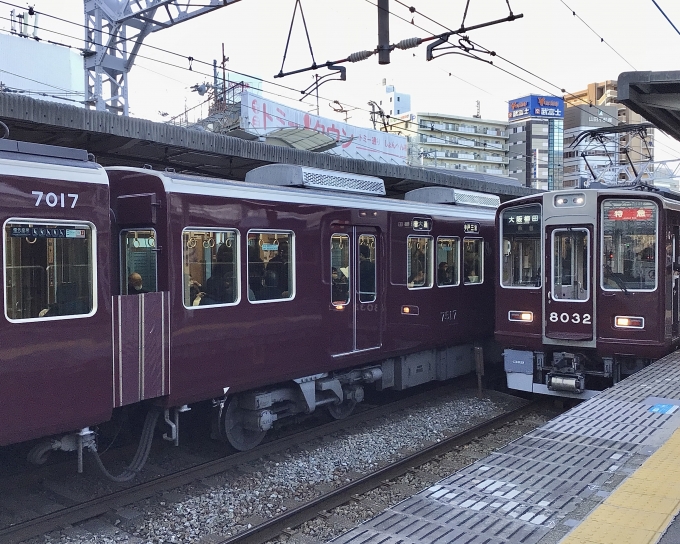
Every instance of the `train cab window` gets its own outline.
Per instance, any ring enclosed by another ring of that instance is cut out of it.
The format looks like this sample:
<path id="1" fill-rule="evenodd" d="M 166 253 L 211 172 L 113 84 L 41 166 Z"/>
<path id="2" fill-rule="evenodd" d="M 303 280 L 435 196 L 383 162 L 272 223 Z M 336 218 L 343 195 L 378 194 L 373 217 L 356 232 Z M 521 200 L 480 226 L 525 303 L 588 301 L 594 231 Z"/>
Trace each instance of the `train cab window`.
<path id="1" fill-rule="evenodd" d="M 232 304 L 237 303 L 239 298 L 238 265 L 238 232 L 234 230 L 223 230 L 217 231 L 192 229 L 183 231 L 183 272 L 184 276 L 183 289 L 183 305 L 188 308 Z"/>
<path id="2" fill-rule="evenodd" d="M 507 208 L 502 212 L 501 217 L 501 285 L 510 288 L 533 288 L 542 286 L 541 263 L 542 259 L 541 242 L 541 206 L 537 204 L 526 206 Z"/>
<path id="3" fill-rule="evenodd" d="M 343 306 L 350 302 L 350 298 L 351 277 L 350 270 L 350 240 L 348 234 L 333 234 L 331 237 L 331 301 L 334 306 Z"/>
<path id="4" fill-rule="evenodd" d="M 359 298 L 361 303 L 374 302 L 376 299 L 376 237 L 372 235 L 359 235 Z"/>
<path id="5" fill-rule="evenodd" d="M 463 245 L 463 275 L 465 284 L 476 284 L 483 283 L 483 239 L 479 238 L 464 238 Z"/>
<path id="6" fill-rule="evenodd" d="M 156 234 L 154 230 L 129 230 L 121 232 L 121 295 L 134 295 L 157 291 L 157 255 Z"/>
<path id="7" fill-rule="evenodd" d="M 585 229 L 558 229 L 552 232 L 553 275 L 552 296 L 557 300 L 580 301 L 588 300 L 590 295 L 589 274 L 589 232 Z"/>
<path id="8" fill-rule="evenodd" d="M 5 310 L 8 320 L 46 319 L 55 317 L 91 315 L 95 309 L 95 229 L 90 223 L 74 224 L 38 223 L 10 221 L 5 224 Z"/>
<path id="9" fill-rule="evenodd" d="M 430 236 L 409 236 L 407 243 L 407 288 L 412 289 L 431 288 L 434 282 L 433 249 L 433 238 Z"/>
<path id="10" fill-rule="evenodd" d="M 459 284 L 459 238 L 455 237 L 437 237 L 437 285 L 441 287 L 455 286 Z"/>
<path id="11" fill-rule="evenodd" d="M 294 239 L 292 232 L 264 231 L 250 231 L 248 235 L 248 299 L 252 302 L 283 300 L 293 299 L 294 294 L 294 249 L 293 245 Z"/>
<path id="12" fill-rule="evenodd" d="M 602 226 L 601 285 L 604 290 L 649 291 L 656 289 L 657 275 L 657 205 L 647 200 L 620 199 L 622 200 L 607 199 L 602 203 Z"/>

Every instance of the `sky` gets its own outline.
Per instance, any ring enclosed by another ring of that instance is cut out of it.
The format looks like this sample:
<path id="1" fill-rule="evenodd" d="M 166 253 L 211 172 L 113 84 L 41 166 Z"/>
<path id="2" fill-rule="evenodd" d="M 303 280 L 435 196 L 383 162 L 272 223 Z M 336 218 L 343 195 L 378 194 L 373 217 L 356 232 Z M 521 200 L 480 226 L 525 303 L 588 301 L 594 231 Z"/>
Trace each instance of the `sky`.
<path id="1" fill-rule="evenodd" d="M 395 87 L 397 92 L 411 94 L 412 111 L 475 115 L 479 100 L 482 118 L 500 120 L 507 118 L 507 102 L 529 94 L 562 94 L 585 89 L 588 83 L 617 79 L 621 72 L 676 70 L 680 35 L 651 0 L 621 0 L 606 2 L 587 0 L 508 0 L 513 13 L 524 17 L 468 32 L 469 39 L 497 56 L 478 55 L 493 61 L 493 65 L 458 54 L 448 54 L 427 62 L 426 43 L 412 50 L 394 50 L 390 65 L 379 65 L 375 55 L 359 63 L 347 63 L 347 81 L 331 81 L 320 87 L 319 110 L 322 116 L 344 121 L 344 114 L 335 113 L 329 104 L 337 100 L 349 111 L 349 123 L 369 127 L 368 100 L 379 101 L 383 96 L 383 80 Z M 134 116 L 161 122 L 188 109 L 190 121 L 207 114 L 207 106 L 196 106 L 205 99 L 190 90 L 193 85 L 212 81 L 212 60 L 221 60 L 223 43 L 231 80 L 242 78 L 237 72 L 262 78 L 264 97 L 315 113 L 316 97 L 299 102 L 300 91 L 312 83 L 314 71 L 274 79 L 277 73 L 309 67 L 313 62 L 298 7 L 302 6 L 316 63 L 347 58 L 353 52 L 374 49 L 377 43 L 377 0 L 299 0 L 285 63 L 283 58 L 296 0 L 243 0 L 148 36 L 128 79 L 130 113 Z M 468 0 L 390 0 L 390 42 L 416 37 L 425 38 L 460 27 Z M 36 10 L 77 23 L 72 25 L 43 15 L 39 21 L 42 38 L 82 47 L 83 0 L 32 0 Z M 464 26 L 468 27 L 508 17 L 507 0 L 469 0 Z M 655 155 L 658 159 L 680 159 L 680 143 L 657 133 Z M 680 3 L 676 0 L 655 0 L 675 26 L 680 29 Z M 0 28 L 8 28 L 9 3 L 0 1 L 6 12 L 0 20 Z M 329 72 L 325 67 L 317 72 L 321 77 Z M 195 58 L 189 71 L 188 56 Z"/>

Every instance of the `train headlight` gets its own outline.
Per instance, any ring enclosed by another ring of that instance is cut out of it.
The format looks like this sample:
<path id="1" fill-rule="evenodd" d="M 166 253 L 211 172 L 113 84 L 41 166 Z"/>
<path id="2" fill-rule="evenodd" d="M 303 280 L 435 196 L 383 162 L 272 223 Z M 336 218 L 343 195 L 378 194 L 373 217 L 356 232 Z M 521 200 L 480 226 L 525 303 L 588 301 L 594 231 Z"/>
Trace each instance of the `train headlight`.
<path id="1" fill-rule="evenodd" d="M 527 311 L 509 311 L 508 316 L 509 321 L 524 322 L 528 323 L 533 322 L 533 312 Z"/>
<path id="2" fill-rule="evenodd" d="M 572 193 L 570 194 L 560 194 L 554 197 L 554 207 L 581 207 L 585 205 L 585 194 L 581 193 Z"/>
<path id="3" fill-rule="evenodd" d="M 404 315 L 419 315 L 419 307 L 417 306 L 409 305 L 405 305 L 401 307 L 401 314 Z"/>
<path id="4" fill-rule="evenodd" d="M 615 316 L 615 328 L 629 328 L 640 329 L 644 328 L 644 317 L 622 316 Z"/>

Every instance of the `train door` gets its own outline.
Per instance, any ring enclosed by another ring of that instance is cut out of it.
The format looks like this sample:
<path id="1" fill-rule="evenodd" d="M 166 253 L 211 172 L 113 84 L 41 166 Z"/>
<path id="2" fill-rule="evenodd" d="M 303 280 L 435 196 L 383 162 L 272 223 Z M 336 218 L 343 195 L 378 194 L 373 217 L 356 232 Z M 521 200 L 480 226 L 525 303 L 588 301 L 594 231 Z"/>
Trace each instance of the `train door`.
<path id="1" fill-rule="evenodd" d="M 155 229 L 124 229 L 120 234 L 120 296 L 114 298 L 114 342 L 116 359 L 114 383 L 114 406 L 120 406 L 169 394 L 169 293 L 158 292 L 157 277 L 157 252 L 159 251 Z"/>
<path id="2" fill-rule="evenodd" d="M 380 330 L 381 305 L 378 298 L 380 277 L 378 260 L 380 239 L 378 229 L 370 227 L 334 226 L 330 242 L 331 278 L 330 308 L 331 316 L 331 355 L 338 356 L 377 348 L 381 346 Z"/>
<path id="3" fill-rule="evenodd" d="M 556 343 L 564 341 L 579 341 L 590 342 L 594 341 L 594 292 L 592 284 L 591 264 L 593 230 L 591 225 L 576 228 L 555 226 L 546 228 L 546 247 L 550 249 L 546 253 L 546 269 L 550 274 L 548 278 L 549 284 L 546 290 L 544 332 L 548 344 L 552 338 Z"/>

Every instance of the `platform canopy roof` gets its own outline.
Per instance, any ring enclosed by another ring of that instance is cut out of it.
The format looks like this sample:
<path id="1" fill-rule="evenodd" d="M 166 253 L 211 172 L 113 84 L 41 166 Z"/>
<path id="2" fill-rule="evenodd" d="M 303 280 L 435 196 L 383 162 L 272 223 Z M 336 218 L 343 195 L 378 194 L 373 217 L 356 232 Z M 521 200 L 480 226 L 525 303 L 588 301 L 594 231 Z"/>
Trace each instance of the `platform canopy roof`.
<path id="1" fill-rule="evenodd" d="M 507 178 L 491 176 L 480 179 L 464 172 L 441 169 L 428 169 L 392 163 L 360 160 L 289 147 L 272 145 L 211 132 L 129 117 L 118 116 L 110 113 L 38 100 L 17 94 L 0 92 L 0 120 L 8 125 L 11 139 L 84 149 L 95 155 L 96 161 L 105 166 L 149 166 L 159 170 L 170 168 L 178 172 L 240 180 L 244 180 L 246 173 L 256 167 L 272 163 L 293 164 L 383 178 L 388 197 L 400 197 L 409 190 L 427 186 L 441 186 L 495 194 L 505 200 L 538 192 L 532 189 L 508 182 Z M 308 146 L 318 151 L 331 143 L 311 134 L 286 134 L 287 139 L 299 138 L 298 145 L 302 147 Z"/>
<path id="2" fill-rule="evenodd" d="M 618 80 L 617 101 L 625 105 L 680 142 L 680 71 L 637 71 L 620 73 Z"/>

